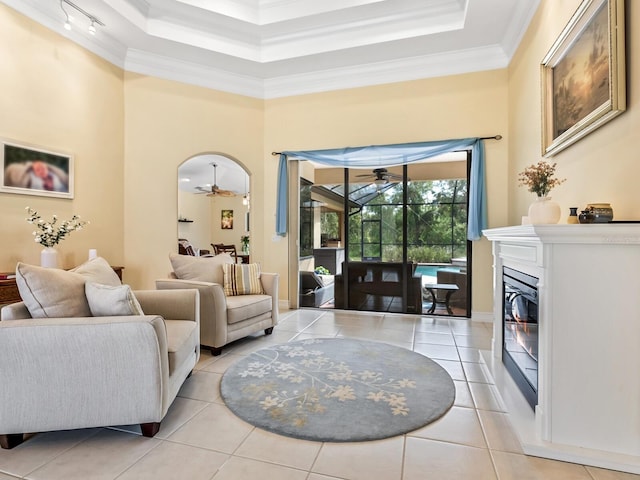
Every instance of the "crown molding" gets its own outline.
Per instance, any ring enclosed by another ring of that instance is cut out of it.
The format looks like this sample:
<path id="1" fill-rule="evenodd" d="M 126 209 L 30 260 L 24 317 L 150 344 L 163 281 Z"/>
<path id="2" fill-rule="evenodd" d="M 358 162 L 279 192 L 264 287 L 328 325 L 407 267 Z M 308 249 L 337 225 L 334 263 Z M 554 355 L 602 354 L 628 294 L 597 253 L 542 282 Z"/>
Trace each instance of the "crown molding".
<path id="1" fill-rule="evenodd" d="M 198 86 L 256 98 L 264 98 L 264 81 L 258 78 L 234 73 L 216 68 L 141 51 L 130 49 L 127 53 L 124 67 L 126 71 L 152 76 Z"/>
<path id="2" fill-rule="evenodd" d="M 127 54 L 125 70 L 133 72 L 256 98 L 268 99 L 376 85 L 504 68 L 508 66 L 509 59 L 499 45 L 488 47 L 469 49 L 456 52 L 360 65 L 268 79 L 264 80 L 254 77 L 236 74 L 206 66 L 140 51 L 130 50 Z"/>

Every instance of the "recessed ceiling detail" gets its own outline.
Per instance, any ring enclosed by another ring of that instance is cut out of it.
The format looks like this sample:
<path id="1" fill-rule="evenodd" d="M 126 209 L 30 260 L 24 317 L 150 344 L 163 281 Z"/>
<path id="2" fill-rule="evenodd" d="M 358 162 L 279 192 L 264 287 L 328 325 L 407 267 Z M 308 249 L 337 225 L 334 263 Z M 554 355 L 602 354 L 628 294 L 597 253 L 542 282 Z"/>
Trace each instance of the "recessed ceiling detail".
<path id="1" fill-rule="evenodd" d="M 101 19 L 106 24 L 95 36 L 63 29 L 64 17 L 56 1 L 28 0 L 2 0 L 6 4 L 127 70 L 260 98 L 270 98 L 506 67 L 539 4 L 539 0 L 89 0 L 73 0 L 82 8 Z"/>

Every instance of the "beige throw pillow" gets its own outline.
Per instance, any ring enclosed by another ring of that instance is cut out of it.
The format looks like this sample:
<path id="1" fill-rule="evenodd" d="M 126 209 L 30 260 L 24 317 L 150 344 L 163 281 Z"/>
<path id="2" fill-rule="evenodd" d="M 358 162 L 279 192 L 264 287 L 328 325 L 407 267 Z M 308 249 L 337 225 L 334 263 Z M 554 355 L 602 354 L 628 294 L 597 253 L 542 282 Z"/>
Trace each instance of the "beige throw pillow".
<path id="1" fill-rule="evenodd" d="M 139 303 L 135 297 L 129 285 L 120 285 L 116 286 L 108 285 L 87 281 L 85 285 L 85 291 L 88 304 L 92 315 L 96 317 L 103 316 L 115 316 L 144 315 L 143 311 Z"/>
<path id="2" fill-rule="evenodd" d="M 69 271 L 81 274 L 86 280 L 105 285 L 109 285 L 116 286 L 121 285 L 120 279 L 113 269 L 105 259 L 101 257 L 95 257 L 97 258 L 91 259 Z"/>
<path id="3" fill-rule="evenodd" d="M 260 278 L 260 265 L 256 263 L 250 264 L 227 264 L 223 265 L 224 279 L 224 289 L 225 295 L 230 296 L 253 294 L 264 294 Z"/>
<path id="4" fill-rule="evenodd" d="M 20 295 L 30 313 L 31 317 L 37 318 L 91 317 L 91 311 L 85 295 L 85 282 L 90 281 L 114 286 L 121 285 L 119 278 L 112 268 L 104 258 L 98 257 L 84 263 L 70 271 L 58 269 L 40 267 L 19 262 L 16 268 L 16 281 Z"/>
<path id="5" fill-rule="evenodd" d="M 91 312 L 84 293 L 85 278 L 81 274 L 68 271 L 25 264 L 18 262 L 16 269 L 16 281 L 20 295 L 30 314 L 34 318 L 89 317 Z"/>
<path id="6" fill-rule="evenodd" d="M 186 255 L 181 255 L 173 253 L 169 255 L 174 273 L 178 279 L 199 281 L 222 284 L 224 280 L 222 268 L 222 265 L 235 263 L 233 259 L 228 253 L 221 254 L 211 257 L 197 257 Z"/>

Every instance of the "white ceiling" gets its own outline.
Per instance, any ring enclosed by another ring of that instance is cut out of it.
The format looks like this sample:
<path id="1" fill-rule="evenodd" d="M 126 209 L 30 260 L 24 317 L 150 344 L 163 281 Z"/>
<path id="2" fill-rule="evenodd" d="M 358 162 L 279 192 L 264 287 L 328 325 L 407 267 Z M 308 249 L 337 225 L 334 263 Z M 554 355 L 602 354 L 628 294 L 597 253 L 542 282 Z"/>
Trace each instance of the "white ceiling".
<path id="1" fill-rule="evenodd" d="M 65 9 L 76 18 L 72 31 L 63 30 L 65 16 L 58 0 L 0 0 L 5 4 L 78 43 L 111 62 L 127 70 L 259 98 L 270 98 L 501 68 L 507 66 L 539 4 L 539 0 L 71 0 L 77 5 L 105 23 L 93 37 L 87 33 L 88 20 L 65 3 Z"/>

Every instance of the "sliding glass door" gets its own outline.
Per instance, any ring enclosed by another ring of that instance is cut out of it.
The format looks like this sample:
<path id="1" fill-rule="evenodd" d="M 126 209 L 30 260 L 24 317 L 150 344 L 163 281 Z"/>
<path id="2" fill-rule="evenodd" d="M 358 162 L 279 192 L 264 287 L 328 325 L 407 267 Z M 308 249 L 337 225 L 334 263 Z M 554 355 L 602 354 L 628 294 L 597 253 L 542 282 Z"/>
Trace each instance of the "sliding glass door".
<path id="1" fill-rule="evenodd" d="M 306 304 L 320 307 L 401 313 L 425 313 L 470 316 L 468 270 L 470 250 L 466 237 L 468 200 L 467 195 L 467 155 L 464 151 L 453 161 L 419 163 L 382 169 L 324 169 L 316 174 L 316 180 L 311 187 L 303 187 L 301 199 L 301 248 L 308 256 L 301 256 L 301 272 L 313 270 L 318 281 L 314 284 L 307 273 L 301 273 L 301 295 L 319 292 L 313 302 L 307 297 Z M 449 285 L 440 291 L 427 288 L 434 285 Z M 314 218 L 321 235 L 313 235 Z M 333 290 L 331 301 L 327 301 L 329 287 Z M 312 206 L 315 210 L 302 211 L 304 205 Z M 314 237 L 318 239 L 312 248 L 302 243 L 311 244 Z M 449 299 L 441 297 L 450 291 Z M 302 286 L 302 276 L 306 277 Z"/>

